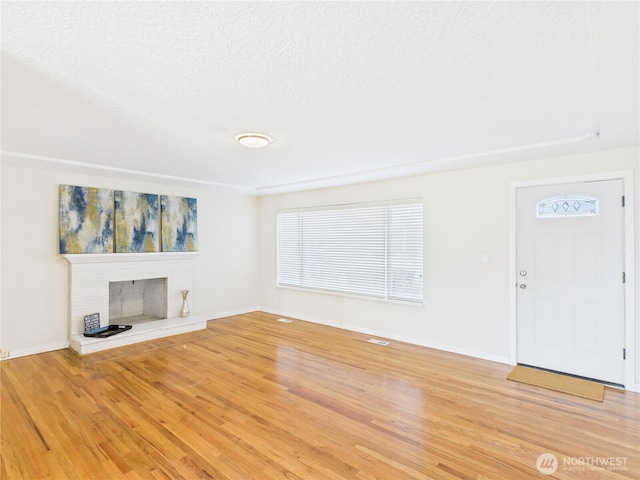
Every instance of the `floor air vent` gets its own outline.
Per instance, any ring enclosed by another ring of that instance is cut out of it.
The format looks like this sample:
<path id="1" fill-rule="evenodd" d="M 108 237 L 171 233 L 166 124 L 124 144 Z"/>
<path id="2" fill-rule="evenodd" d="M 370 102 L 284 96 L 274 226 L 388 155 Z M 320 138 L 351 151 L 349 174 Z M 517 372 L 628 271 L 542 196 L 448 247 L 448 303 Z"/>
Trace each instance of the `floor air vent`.
<path id="1" fill-rule="evenodd" d="M 366 342 L 370 343 L 385 346 L 390 344 L 388 343 L 390 342 L 381 340 L 375 339 L 370 339 Z"/>

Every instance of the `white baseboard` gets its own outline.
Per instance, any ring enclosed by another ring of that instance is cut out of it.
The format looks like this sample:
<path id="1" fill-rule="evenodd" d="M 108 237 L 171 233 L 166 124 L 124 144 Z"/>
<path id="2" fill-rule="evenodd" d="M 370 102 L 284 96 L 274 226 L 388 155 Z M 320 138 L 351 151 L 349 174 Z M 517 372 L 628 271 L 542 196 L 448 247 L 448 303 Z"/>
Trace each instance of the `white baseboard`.
<path id="1" fill-rule="evenodd" d="M 426 347 L 451 353 L 457 354 L 504 364 L 509 364 L 509 357 L 489 353 L 441 343 L 428 341 L 400 335 L 396 335 L 390 332 L 382 331 L 371 329 L 364 329 L 358 326 L 347 324 L 340 324 L 323 319 L 318 318 L 306 317 L 302 318 L 298 315 L 293 315 L 283 311 L 275 309 L 268 309 L 262 308 L 261 311 L 272 314 L 324 325 L 383 338 Z"/>
<path id="2" fill-rule="evenodd" d="M 211 320 L 215 320 L 227 317 L 244 314 L 250 313 L 258 311 L 261 311 L 260 307 L 256 306 L 251 308 L 232 310 L 233 311 L 219 312 L 214 314 L 204 315 Z"/>
<path id="3" fill-rule="evenodd" d="M 20 349 L 13 349 L 9 351 L 9 356 L 1 359 L 3 361 L 26 356 L 31 355 L 43 353 L 55 350 L 65 349 L 69 347 L 69 341 L 62 342 L 58 342 L 44 345 L 38 345 L 26 348 Z"/>

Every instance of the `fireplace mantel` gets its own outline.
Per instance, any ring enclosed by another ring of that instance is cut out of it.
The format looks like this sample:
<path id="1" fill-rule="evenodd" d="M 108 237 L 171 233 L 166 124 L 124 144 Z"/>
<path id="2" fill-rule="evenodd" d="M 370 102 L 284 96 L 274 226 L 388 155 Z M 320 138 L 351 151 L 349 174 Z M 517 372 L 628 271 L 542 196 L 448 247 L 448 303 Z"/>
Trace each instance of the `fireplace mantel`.
<path id="1" fill-rule="evenodd" d="M 63 254 L 62 256 L 71 264 L 104 263 L 131 262 L 150 261 L 182 260 L 193 259 L 197 258 L 198 252 L 149 252 L 147 253 L 117 253 L 95 254 Z"/>

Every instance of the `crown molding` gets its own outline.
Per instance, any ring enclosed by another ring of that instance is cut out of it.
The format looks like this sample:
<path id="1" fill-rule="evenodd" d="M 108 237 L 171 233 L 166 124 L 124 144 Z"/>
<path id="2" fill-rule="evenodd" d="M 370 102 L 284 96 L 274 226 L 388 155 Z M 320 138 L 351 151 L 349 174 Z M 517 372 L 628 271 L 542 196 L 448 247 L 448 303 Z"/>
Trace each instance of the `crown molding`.
<path id="1" fill-rule="evenodd" d="M 162 183 L 210 189 L 223 192 L 247 195 L 256 195 L 255 188 L 219 183 L 185 177 L 175 176 L 107 166 L 56 158 L 1 150 L 0 153 L 3 164 L 32 168 L 53 169 L 57 171 L 64 171 L 82 174 L 93 175 L 128 180 Z"/>
<path id="2" fill-rule="evenodd" d="M 589 131 L 582 134 L 571 137 L 536 143 L 436 159 L 422 161 L 388 167 L 340 175 L 271 186 L 256 187 L 256 195 L 261 196 L 357 184 L 455 170 L 544 158 L 548 156 L 561 156 L 582 153 L 598 144 L 599 132 L 595 131 Z"/>
<path id="3" fill-rule="evenodd" d="M 553 156 L 564 156 L 591 151 L 603 148 L 598 131 L 589 131 L 576 136 L 536 143 L 442 158 L 426 160 L 394 166 L 288 183 L 253 187 L 226 184 L 202 180 L 100 165 L 16 152 L 0 151 L 3 163 L 29 167 L 48 168 L 88 174 L 133 180 L 157 182 L 210 189 L 230 193 L 255 196 L 264 196 L 351 185 L 427 174 L 445 171 L 532 160 Z"/>

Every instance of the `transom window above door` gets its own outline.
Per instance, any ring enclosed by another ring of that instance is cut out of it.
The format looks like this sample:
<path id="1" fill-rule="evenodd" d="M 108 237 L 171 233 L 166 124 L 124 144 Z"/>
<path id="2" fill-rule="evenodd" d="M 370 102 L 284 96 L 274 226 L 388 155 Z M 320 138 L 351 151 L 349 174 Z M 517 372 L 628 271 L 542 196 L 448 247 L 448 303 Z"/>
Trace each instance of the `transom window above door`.
<path id="1" fill-rule="evenodd" d="M 558 217 L 581 216 L 594 216 L 598 215 L 599 203 L 597 198 L 584 196 L 567 195 L 563 196 L 556 196 L 536 202 L 536 217 Z"/>

